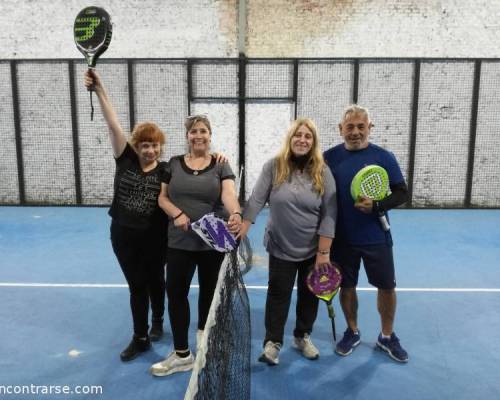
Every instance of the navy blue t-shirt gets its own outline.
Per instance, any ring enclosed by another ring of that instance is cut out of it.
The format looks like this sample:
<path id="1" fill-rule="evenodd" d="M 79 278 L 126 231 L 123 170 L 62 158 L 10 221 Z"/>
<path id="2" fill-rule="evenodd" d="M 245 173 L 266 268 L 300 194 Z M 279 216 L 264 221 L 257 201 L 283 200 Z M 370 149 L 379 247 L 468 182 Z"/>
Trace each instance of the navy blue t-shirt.
<path id="1" fill-rule="evenodd" d="M 324 154 L 325 161 L 331 169 L 337 185 L 337 201 L 338 211 L 335 240 L 346 242 L 351 245 L 365 245 L 391 243 L 390 233 L 383 231 L 377 213 L 365 214 L 355 208 L 350 189 L 352 180 L 357 172 L 368 165 L 379 165 L 387 171 L 391 185 L 404 183 L 404 178 L 394 154 L 370 142 L 367 148 L 355 151 L 346 150 L 344 142 L 328 150 Z"/>

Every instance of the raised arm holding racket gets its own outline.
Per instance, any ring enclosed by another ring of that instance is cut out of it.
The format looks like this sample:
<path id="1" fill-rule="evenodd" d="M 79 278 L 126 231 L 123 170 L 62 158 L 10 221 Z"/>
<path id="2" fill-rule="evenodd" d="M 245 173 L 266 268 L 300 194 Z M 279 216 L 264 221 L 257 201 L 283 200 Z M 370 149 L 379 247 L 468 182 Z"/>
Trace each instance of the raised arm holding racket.
<path id="1" fill-rule="evenodd" d="M 377 341 L 377 346 L 385 351 L 394 359 L 400 362 L 407 362 L 408 355 L 401 345 L 393 330 L 393 324 L 396 310 L 395 275 L 392 246 L 392 234 L 389 228 L 387 211 L 407 201 L 407 189 L 403 175 L 395 157 L 392 153 L 370 142 L 370 136 L 373 125 L 367 109 L 356 105 L 351 105 L 344 111 L 339 127 L 342 143 L 325 152 L 325 160 L 333 172 L 337 185 L 338 215 L 335 240 L 333 244 L 332 260 L 338 264 L 342 273 L 340 300 L 347 324 L 347 328 L 342 339 L 336 344 L 336 353 L 343 356 L 349 355 L 360 342 L 361 333 L 358 328 L 357 313 L 358 301 L 356 289 L 360 267 L 362 261 L 370 284 L 377 288 L 377 303 L 381 321 L 381 331 Z"/>

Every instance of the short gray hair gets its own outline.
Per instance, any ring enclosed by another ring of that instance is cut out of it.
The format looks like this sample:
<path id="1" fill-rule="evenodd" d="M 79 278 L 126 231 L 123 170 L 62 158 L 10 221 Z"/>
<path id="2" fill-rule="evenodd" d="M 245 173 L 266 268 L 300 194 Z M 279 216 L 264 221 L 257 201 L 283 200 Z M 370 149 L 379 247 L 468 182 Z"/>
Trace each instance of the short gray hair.
<path id="1" fill-rule="evenodd" d="M 367 116 L 369 122 L 370 121 L 371 121 L 370 115 L 368 109 L 364 107 L 360 106 L 356 104 L 352 104 L 350 105 L 344 109 L 342 116 L 341 122 L 342 122 L 351 114 L 361 114 Z"/>

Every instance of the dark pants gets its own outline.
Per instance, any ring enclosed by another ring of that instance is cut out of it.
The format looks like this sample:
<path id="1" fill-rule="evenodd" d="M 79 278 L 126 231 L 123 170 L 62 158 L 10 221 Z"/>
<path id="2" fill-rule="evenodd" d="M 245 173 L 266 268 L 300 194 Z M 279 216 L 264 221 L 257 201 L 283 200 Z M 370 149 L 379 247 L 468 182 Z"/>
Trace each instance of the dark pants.
<path id="1" fill-rule="evenodd" d="M 384 244 L 357 246 L 349 245 L 343 242 L 335 241 L 333 245 L 333 261 L 339 264 L 342 275 L 342 288 L 353 288 L 357 286 L 361 262 L 362 260 L 368 278 L 368 282 L 379 289 L 385 289 L 390 290 L 396 288 L 395 271 L 392 247 L 392 243 L 388 244 Z"/>
<path id="2" fill-rule="evenodd" d="M 179 350 L 183 350 L 188 349 L 189 345 L 188 340 L 188 331 L 190 323 L 190 308 L 188 298 L 190 286 L 197 265 L 198 267 L 199 294 L 198 299 L 198 329 L 204 329 L 210 307 L 214 294 L 220 268 L 225 254 L 215 251 L 191 251 L 168 248 L 167 283 L 168 309 L 174 344 L 174 349 Z"/>
<path id="3" fill-rule="evenodd" d="M 297 262 L 282 260 L 269 254 L 269 277 L 267 297 L 266 302 L 265 319 L 266 335 L 264 341 L 264 345 L 268 341 L 283 343 L 284 329 L 289 310 L 294 283 L 298 271 L 297 289 L 296 318 L 296 322 L 295 329 L 293 333 L 295 337 L 304 337 L 304 334 L 310 334 L 317 315 L 318 305 L 318 298 L 311 293 L 307 287 L 306 282 L 307 273 L 314 267 L 315 257 L 307 260 Z"/>
<path id="4" fill-rule="evenodd" d="M 162 319 L 164 314 L 165 292 L 165 268 L 167 248 L 167 240 L 166 233 L 155 230 L 147 231 L 128 228 L 113 222 L 111 226 L 111 244 L 129 286 L 131 308 L 135 335 L 139 337 L 147 336 L 148 328 L 148 316 L 150 299 L 153 319 Z"/>

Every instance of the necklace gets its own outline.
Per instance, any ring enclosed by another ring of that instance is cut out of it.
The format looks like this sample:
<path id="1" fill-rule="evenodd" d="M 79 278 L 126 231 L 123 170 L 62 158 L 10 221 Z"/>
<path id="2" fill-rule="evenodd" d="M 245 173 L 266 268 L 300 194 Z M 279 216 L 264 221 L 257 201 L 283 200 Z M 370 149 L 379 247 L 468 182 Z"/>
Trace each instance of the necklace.
<path id="1" fill-rule="evenodd" d="M 206 168 L 210 165 L 210 161 L 207 165 L 207 159 L 211 161 L 211 156 L 209 155 L 204 155 L 202 159 L 201 157 L 197 158 L 193 157 L 190 153 L 185 156 L 186 165 L 192 170 L 192 174 L 196 176 L 199 175 L 200 171 L 201 171 Z M 188 163 L 189 160 L 189 165 Z"/>

